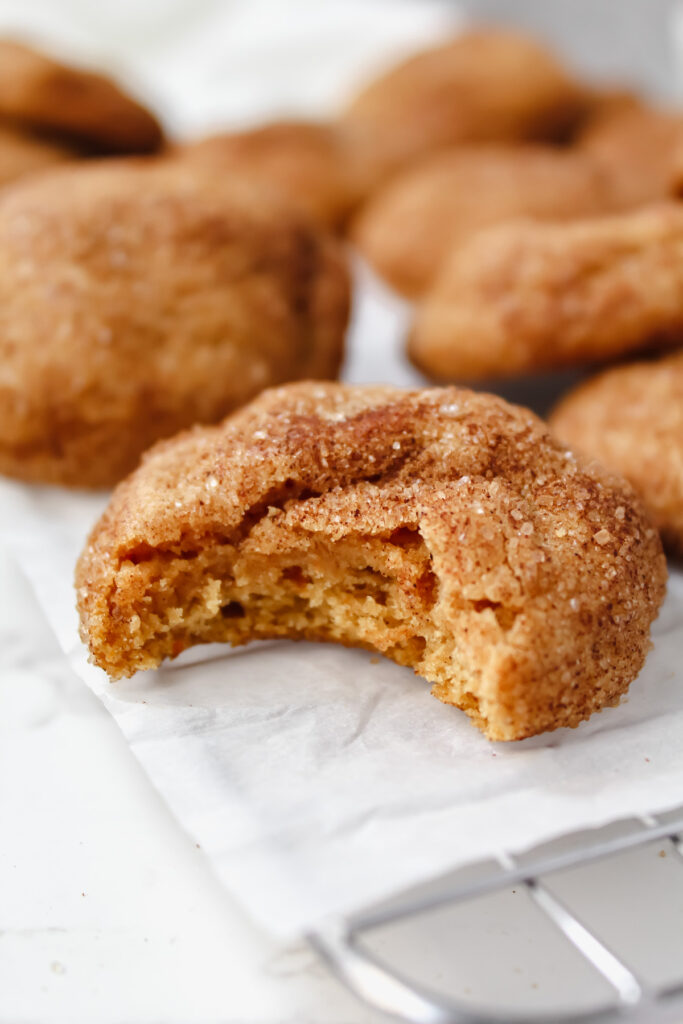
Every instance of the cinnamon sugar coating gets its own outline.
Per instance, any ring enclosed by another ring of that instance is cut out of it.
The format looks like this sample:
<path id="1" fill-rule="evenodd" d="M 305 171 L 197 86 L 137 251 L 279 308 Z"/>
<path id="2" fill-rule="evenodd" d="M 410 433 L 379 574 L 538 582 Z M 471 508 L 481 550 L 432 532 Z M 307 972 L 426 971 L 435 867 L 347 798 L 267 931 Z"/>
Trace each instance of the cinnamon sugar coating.
<path id="1" fill-rule="evenodd" d="M 463 33 L 443 44 L 419 53 L 392 68 L 365 87 L 351 102 L 343 115 L 343 124 L 358 134 L 358 139 L 379 178 L 430 152 L 455 144 L 490 141 L 551 140 L 565 136 L 583 115 L 591 101 L 586 90 L 570 77 L 550 52 L 532 38 L 511 31 L 481 28 Z"/>
<path id="2" fill-rule="evenodd" d="M 4 39 L 0 41 L 0 118 L 56 137 L 70 140 L 102 152 L 148 152 L 158 149 L 162 141 L 162 131 L 155 117 L 105 76 L 78 68 L 68 66 L 24 45 Z"/>
<path id="3" fill-rule="evenodd" d="M 293 379 L 335 376 L 340 364 L 349 305 L 349 278 L 341 249 L 295 210 L 242 181 L 225 180 L 222 191 L 203 189 L 201 182 L 134 161 L 108 161 L 51 171 L 6 190 L 0 198 L 0 472 L 25 479 L 92 487 L 111 486 L 134 467 L 142 451 L 155 441 L 194 423 L 217 421 L 267 386 Z"/>
<path id="4" fill-rule="evenodd" d="M 571 392 L 555 409 L 549 421 L 557 436 L 625 476 L 640 494 L 662 534 L 666 546 L 677 555 L 683 555 L 683 353 L 677 353 L 654 362 L 640 362 L 609 369 Z"/>
<path id="5" fill-rule="evenodd" d="M 462 708 L 491 739 L 512 740 L 562 726 L 575 726 L 598 709 L 617 703 L 642 666 L 649 644 L 649 629 L 664 595 L 666 571 L 659 537 L 627 483 L 579 460 L 556 442 L 533 413 L 494 397 L 455 388 L 419 390 L 303 383 L 270 390 L 216 427 L 198 428 L 155 446 L 135 473 L 119 485 L 81 556 L 76 577 L 82 636 L 95 662 L 115 678 L 155 666 L 194 644 L 217 640 L 237 644 L 264 637 L 328 640 L 377 650 L 432 681 L 437 698 Z"/>
<path id="6" fill-rule="evenodd" d="M 422 160 L 396 176 L 373 194 L 352 225 L 352 238 L 375 269 L 400 292 L 417 297 L 429 287 L 451 249 L 481 229 L 520 216 L 560 220 L 602 213 L 609 209 L 610 195 L 603 174 L 590 158 L 574 150 L 539 145 L 512 146 L 486 145 L 455 147 Z"/>
<path id="7" fill-rule="evenodd" d="M 454 249 L 418 312 L 409 345 L 410 356 L 423 371 L 440 380 L 475 380 L 593 364 L 638 351 L 683 343 L 683 206 L 672 202 L 612 215 L 562 223 L 519 221 L 484 230 Z"/>

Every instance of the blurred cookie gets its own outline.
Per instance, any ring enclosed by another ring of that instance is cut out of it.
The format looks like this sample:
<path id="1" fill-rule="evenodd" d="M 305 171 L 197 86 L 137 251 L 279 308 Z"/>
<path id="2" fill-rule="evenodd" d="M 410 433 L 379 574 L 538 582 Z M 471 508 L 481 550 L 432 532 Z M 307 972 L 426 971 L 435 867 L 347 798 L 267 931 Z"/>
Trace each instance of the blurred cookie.
<path id="1" fill-rule="evenodd" d="M 5 191 L 0 201 L 0 472 L 26 479 L 93 487 L 110 485 L 127 473 L 150 443 L 196 422 L 214 422 L 270 384 L 294 379 L 336 376 L 341 358 L 349 303 L 349 280 L 341 249 L 294 210 L 241 181 L 228 181 L 223 194 L 132 161 L 110 161 L 49 172 Z"/>
<path id="2" fill-rule="evenodd" d="M 669 190 L 672 197 L 679 199 L 683 199 L 683 137 L 676 148 L 673 157 L 669 182 Z"/>
<path id="3" fill-rule="evenodd" d="M 624 100 L 599 110 L 589 121 L 579 138 L 579 148 L 599 164 L 609 184 L 613 206 L 625 208 L 663 199 L 672 194 L 671 184 L 676 155 L 683 143 L 683 115 Z"/>
<path id="4" fill-rule="evenodd" d="M 589 107 L 584 121 L 580 123 L 579 128 L 581 132 L 593 126 L 600 118 L 609 116 L 628 109 L 642 109 L 648 105 L 640 93 L 627 86 L 613 83 L 598 86 L 592 85 L 587 86 L 587 91 L 589 98 Z"/>
<path id="5" fill-rule="evenodd" d="M 604 212 L 609 202 L 602 174 L 590 159 L 572 150 L 538 146 L 479 145 L 458 147 L 432 156 L 409 167 L 375 192 L 352 225 L 351 237 L 378 273 L 399 291 L 409 295 L 420 295 L 429 287 L 449 251 L 481 228 L 524 214 L 539 219 L 563 219 Z"/>
<path id="6" fill-rule="evenodd" d="M 641 362 L 610 369 L 584 384 L 567 396 L 554 411 L 550 423 L 557 436 L 626 477 L 640 494 L 659 528 L 668 549 L 683 556 L 683 352 L 654 362 Z"/>
<path id="7" fill-rule="evenodd" d="M 465 142 L 543 140 L 564 137 L 584 114 L 589 101 L 586 91 L 566 73 L 551 53 L 533 39 L 510 31 L 482 29 L 466 32 L 440 46 L 422 52 L 391 69 L 371 83 L 355 97 L 343 114 L 344 124 L 357 135 L 357 144 L 365 147 L 367 160 L 373 164 L 378 178 L 437 149 Z"/>
<path id="8" fill-rule="evenodd" d="M 659 538 L 631 489 L 622 480 L 570 457 L 532 413 L 496 398 L 452 388 L 419 391 L 306 383 L 269 391 L 219 426 L 191 431 L 152 449 L 136 472 L 118 488 L 82 554 L 76 576 L 82 635 L 96 663 L 115 678 L 153 667 L 194 644 L 215 641 L 237 644 L 268 636 L 323 640 L 376 649 L 433 682 L 436 697 L 463 709 L 491 740 L 513 740 L 562 726 L 574 726 L 600 708 L 616 703 L 641 668 L 649 646 L 649 628 L 663 597 L 666 571 Z"/>
<path id="9" fill-rule="evenodd" d="M 126 94 L 111 80 L 102 75 L 65 65 L 37 51 L 9 40 L 0 40 L 0 119 L 11 121 L 58 138 L 63 138 L 99 152 L 148 152 L 158 149 L 162 141 L 161 128 L 152 114 Z"/>
<path id="10" fill-rule="evenodd" d="M 243 174 L 278 191 L 321 223 L 332 228 L 339 227 L 368 190 L 369 184 L 358 163 L 354 149 L 347 144 L 346 135 L 342 128 L 311 122 L 276 122 L 246 132 L 216 135 L 180 148 L 175 156 L 201 166 L 206 174 Z"/>
<path id="11" fill-rule="evenodd" d="M 435 379 L 470 380 L 513 376 L 553 369 L 590 365 L 642 350 L 683 344 L 683 204 L 664 203 L 628 212 L 567 223 L 512 222 L 482 231 L 454 250 L 418 311 L 409 346 L 412 360 Z"/>
<path id="12" fill-rule="evenodd" d="M 615 85 L 603 85 L 599 86 L 587 85 L 588 105 L 584 119 L 577 126 L 577 131 L 571 142 L 578 142 L 582 136 L 587 137 L 600 122 L 606 122 L 616 115 L 628 110 L 642 110 L 649 106 L 640 94 L 625 86 Z"/>
<path id="13" fill-rule="evenodd" d="M 67 147 L 29 134 L 9 125 L 0 123 L 0 186 L 4 185 L 28 174 L 74 159 L 75 153 Z"/>

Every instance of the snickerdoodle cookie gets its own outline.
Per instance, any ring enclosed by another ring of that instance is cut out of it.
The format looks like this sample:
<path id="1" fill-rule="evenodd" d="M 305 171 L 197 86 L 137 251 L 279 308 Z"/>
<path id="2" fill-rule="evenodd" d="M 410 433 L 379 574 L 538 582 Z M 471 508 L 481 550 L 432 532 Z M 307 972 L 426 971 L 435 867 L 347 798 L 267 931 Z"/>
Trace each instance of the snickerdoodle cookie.
<path id="1" fill-rule="evenodd" d="M 75 153 L 67 147 L 20 130 L 11 125 L 0 123 L 0 187 L 26 175 L 67 161 L 75 158 Z"/>
<path id="2" fill-rule="evenodd" d="M 366 86 L 343 113 L 343 123 L 357 134 L 368 161 L 373 163 L 378 178 L 427 153 L 455 144 L 478 141 L 509 141 L 554 139 L 565 134 L 582 117 L 590 100 L 586 91 L 564 71 L 554 56 L 535 40 L 511 31 L 492 29 L 470 30 L 442 45 L 416 54 Z"/>
<path id="3" fill-rule="evenodd" d="M 601 168 L 609 187 L 612 206 L 626 208 L 667 198 L 672 193 L 671 184 L 677 154 L 683 144 L 683 115 L 678 112 L 625 101 L 600 109 L 587 123 L 578 140 L 580 150 L 595 161 Z"/>
<path id="4" fill-rule="evenodd" d="M 453 148 L 418 162 L 377 190 L 360 212 L 352 226 L 351 236 L 375 270 L 400 292 L 413 296 L 422 294 L 430 285 L 449 251 L 480 229 L 519 216 L 560 220 L 605 212 L 610 200 L 603 174 L 590 158 L 574 150 L 545 146 L 478 145 Z"/>
<path id="5" fill-rule="evenodd" d="M 274 122 L 245 132 L 215 135 L 178 148 L 175 157 L 200 167 L 206 174 L 242 174 L 277 191 L 329 228 L 338 228 L 371 187 L 371 183 L 360 162 L 360 155 L 352 145 L 343 127 L 303 121 Z"/>
<path id="6" fill-rule="evenodd" d="M 409 345 L 413 361 L 429 375 L 441 380 L 475 380 L 593 364 L 637 351 L 683 344 L 683 205 L 671 202 L 613 215 L 560 223 L 519 221 L 483 230 L 452 252 L 417 315 Z"/>
<path id="7" fill-rule="evenodd" d="M 141 162 L 112 161 L 51 171 L 7 189 L 0 197 L 0 472 L 26 479 L 94 487 L 111 485 L 132 469 L 142 451 L 154 441 L 196 422 L 215 422 L 266 386 L 294 379 L 336 376 L 340 361 L 349 305 L 349 279 L 340 247 L 295 210 L 241 181 L 227 181 L 221 194 L 181 175 L 161 173 Z"/>
<path id="8" fill-rule="evenodd" d="M 217 640 L 238 644 L 266 636 L 320 639 L 376 649 L 432 681 L 437 698 L 461 707 L 491 739 L 517 739 L 560 726 L 575 726 L 594 711 L 617 702 L 641 668 L 649 645 L 649 629 L 664 594 L 666 570 L 659 537 L 627 483 L 579 460 L 556 442 L 534 414 L 494 397 L 455 388 L 408 391 L 391 388 L 305 383 L 271 390 L 218 426 L 193 429 L 152 449 L 136 472 L 119 486 L 81 556 L 76 577 L 82 634 L 95 662 L 115 678 L 154 666 L 194 644 Z"/>
<path id="9" fill-rule="evenodd" d="M 68 66 L 17 42 L 2 39 L 0 43 L 0 119 L 71 141 L 101 152 L 148 152 L 157 149 L 162 141 L 161 128 L 153 115 L 119 88 L 114 82 L 100 74 Z"/>
<path id="10" fill-rule="evenodd" d="M 656 361 L 633 363 L 608 370 L 579 387 L 562 401 L 551 416 L 551 427 L 558 436 L 625 476 L 640 494 L 663 535 L 666 546 L 674 553 L 683 556 L 683 352 Z"/>

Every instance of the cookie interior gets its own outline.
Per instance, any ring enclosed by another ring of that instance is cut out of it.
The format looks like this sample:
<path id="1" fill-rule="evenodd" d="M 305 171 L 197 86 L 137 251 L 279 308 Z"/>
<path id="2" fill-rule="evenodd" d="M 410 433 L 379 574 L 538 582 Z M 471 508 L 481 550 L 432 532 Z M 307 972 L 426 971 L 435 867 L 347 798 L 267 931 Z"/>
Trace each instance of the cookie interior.
<path id="1" fill-rule="evenodd" d="M 438 608 L 439 583 L 426 545 L 417 528 L 402 527 L 383 537 L 356 535 L 332 542 L 328 539 L 285 537 L 278 527 L 281 511 L 273 506 L 241 546 L 221 537 L 200 548 L 152 549 L 143 544 L 127 553 L 119 573 L 119 588 L 126 588 L 127 580 L 146 597 L 137 604 L 139 622 L 134 622 L 134 650 L 119 652 L 121 675 L 145 666 L 151 667 L 197 643 L 218 642 L 241 645 L 253 640 L 279 637 L 329 641 L 379 651 L 399 664 L 409 666 L 435 684 L 434 692 L 441 700 L 459 706 L 486 732 L 501 730 L 490 723 L 475 692 L 476 679 L 463 668 L 457 672 L 456 638 L 440 619 Z M 515 611 L 497 607 L 491 609 L 499 624 L 514 621 Z M 127 665 L 127 653 L 134 658 L 134 666 Z"/>

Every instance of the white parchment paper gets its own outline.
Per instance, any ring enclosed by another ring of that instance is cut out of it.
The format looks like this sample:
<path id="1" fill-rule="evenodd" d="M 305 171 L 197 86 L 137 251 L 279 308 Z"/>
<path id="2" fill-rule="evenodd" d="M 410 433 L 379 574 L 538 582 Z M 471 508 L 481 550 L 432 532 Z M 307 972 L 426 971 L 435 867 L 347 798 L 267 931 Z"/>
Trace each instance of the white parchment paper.
<path id="1" fill-rule="evenodd" d="M 163 669 L 112 686 L 88 661 L 78 638 L 72 581 L 75 558 L 107 498 L 0 481 L 0 536 L 22 564 L 71 663 L 112 712 L 136 756 L 183 826 L 202 847 L 223 882 L 268 929 L 285 937 L 306 930 L 330 914 L 351 911 L 473 859 L 518 851 L 559 834 L 626 816 L 666 809 L 683 801 L 683 574 L 672 573 L 667 601 L 655 627 L 655 646 L 645 669 L 620 707 L 600 714 L 584 725 L 513 745 L 489 744 L 459 712 L 430 698 L 428 685 L 408 670 L 367 654 L 324 645 L 271 643 L 233 651 L 214 647 L 190 651 Z M 265 113 L 318 112 L 344 91 L 364 60 L 406 50 L 441 33 L 453 17 L 449 2 L 276 3 L 205 5 L 173 0 L 171 29 L 159 38 L 145 19 L 164 5 L 121 4 L 110 10 L 136 12 L 140 25 L 118 21 L 104 28 L 65 19 L 66 2 L 54 31 L 65 46 L 106 56 L 114 67 L 126 57 L 140 78 L 153 83 L 179 127 L 197 130 L 223 117 L 236 123 Z M 355 382 L 422 383 L 401 354 L 410 310 L 358 267 L 357 298 L 345 378 Z M 38 29 L 49 17 L 50 4 L 0 2 L 0 25 L 9 9 L 18 26 L 35 16 Z"/>

